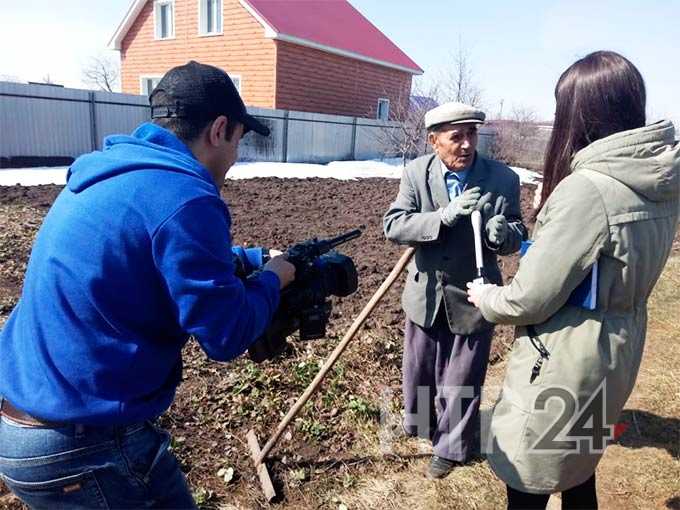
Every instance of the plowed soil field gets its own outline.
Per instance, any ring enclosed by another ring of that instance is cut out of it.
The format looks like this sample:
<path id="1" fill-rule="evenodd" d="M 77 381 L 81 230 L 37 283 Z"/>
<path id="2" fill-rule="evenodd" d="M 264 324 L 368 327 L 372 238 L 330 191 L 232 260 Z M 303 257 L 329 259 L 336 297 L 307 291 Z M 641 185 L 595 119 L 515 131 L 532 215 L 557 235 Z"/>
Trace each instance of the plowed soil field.
<path id="1" fill-rule="evenodd" d="M 398 180 L 366 179 L 361 181 L 269 179 L 228 181 L 222 192 L 232 214 L 234 243 L 282 249 L 303 239 L 331 237 L 355 228 L 363 228 L 363 236 L 339 249 L 355 260 L 359 273 L 359 289 L 353 296 L 335 301 L 328 337 L 319 341 L 293 343 L 293 352 L 287 357 L 257 365 L 244 358 L 227 364 L 209 361 L 193 340 L 186 345 L 184 379 L 174 404 L 160 421 L 174 435 L 173 448 L 185 469 L 200 506 L 210 508 L 253 508 L 266 505 L 245 442 L 245 432 L 254 427 L 262 445 L 277 423 L 315 375 L 321 364 L 393 267 L 403 249 L 384 240 L 381 217 L 397 193 Z M 348 492 L 375 469 L 384 470 L 383 461 L 374 456 L 381 407 L 398 410 L 400 399 L 401 345 L 404 318 L 400 306 L 401 280 L 387 295 L 330 374 L 320 391 L 308 404 L 271 455 L 270 470 L 281 499 L 277 505 L 288 508 L 337 508 L 343 504 L 337 495 Z M 31 243 L 47 210 L 62 188 L 58 186 L 16 187 L 0 188 L 0 325 L 4 322 L 18 299 Z M 491 363 L 502 361 L 512 337 L 510 328 L 497 328 Z M 507 281 L 516 272 L 517 256 L 502 258 L 502 270 Z M 0 508 L 21 508 L 0 484 Z M 533 187 L 522 187 L 523 213 L 529 219 Z M 406 469 L 409 459 L 403 456 L 387 466 L 391 472 Z"/>

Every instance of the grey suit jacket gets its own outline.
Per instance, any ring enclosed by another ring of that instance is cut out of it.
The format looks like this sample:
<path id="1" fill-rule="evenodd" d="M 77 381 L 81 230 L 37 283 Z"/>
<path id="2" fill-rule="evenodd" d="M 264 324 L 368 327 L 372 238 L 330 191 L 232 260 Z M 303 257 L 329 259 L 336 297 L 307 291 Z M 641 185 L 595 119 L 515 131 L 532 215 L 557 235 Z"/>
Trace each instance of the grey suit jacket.
<path id="1" fill-rule="evenodd" d="M 450 203 L 440 161 L 436 155 L 425 155 L 411 162 L 403 172 L 398 195 L 383 219 L 385 236 L 391 241 L 416 247 L 416 253 L 408 268 L 408 274 L 402 298 L 402 306 L 408 318 L 422 327 L 432 327 L 440 305 L 443 301 L 451 332 L 466 335 L 487 330 L 493 327 L 467 299 L 466 283 L 471 281 L 477 276 L 472 225 L 469 218 L 462 218 L 452 227 L 443 226 L 439 210 Z M 477 155 L 467 180 L 467 189 L 479 186 L 483 194 L 491 192 L 493 205 L 499 195 L 504 196 L 508 204 L 506 215 L 509 225 L 509 234 L 503 245 L 494 250 L 488 242 L 483 243 L 485 276 L 493 283 L 503 284 L 496 258 L 496 254 L 505 255 L 517 251 L 526 235 L 526 229 L 522 221 L 520 207 L 520 183 L 518 175 L 504 164 Z"/>

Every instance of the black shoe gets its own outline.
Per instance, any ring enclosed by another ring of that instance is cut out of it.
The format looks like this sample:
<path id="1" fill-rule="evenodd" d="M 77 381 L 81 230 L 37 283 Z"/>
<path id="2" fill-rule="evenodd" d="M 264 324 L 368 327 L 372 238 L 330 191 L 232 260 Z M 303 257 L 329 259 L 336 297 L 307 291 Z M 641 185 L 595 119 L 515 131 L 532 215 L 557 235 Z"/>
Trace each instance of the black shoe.
<path id="1" fill-rule="evenodd" d="M 433 454 L 426 475 L 428 479 L 441 479 L 448 475 L 453 469 L 461 464 L 460 462 L 448 459 Z"/>

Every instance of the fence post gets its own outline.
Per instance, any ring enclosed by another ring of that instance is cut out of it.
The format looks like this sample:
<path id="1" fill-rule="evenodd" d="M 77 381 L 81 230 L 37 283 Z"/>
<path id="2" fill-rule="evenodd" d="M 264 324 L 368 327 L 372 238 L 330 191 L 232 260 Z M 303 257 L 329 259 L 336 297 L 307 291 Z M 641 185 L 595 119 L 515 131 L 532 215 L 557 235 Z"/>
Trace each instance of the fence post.
<path id="1" fill-rule="evenodd" d="M 357 121 L 358 121 L 357 117 L 353 117 L 352 128 L 351 152 L 351 159 L 352 161 L 356 160 L 356 147 L 357 125 Z"/>
<path id="2" fill-rule="evenodd" d="M 92 152 L 97 150 L 97 136 L 96 113 L 95 91 L 90 91 L 88 94 L 89 104 L 90 122 L 91 148 Z"/>
<path id="3" fill-rule="evenodd" d="M 284 113 L 283 121 L 282 142 L 282 153 L 281 162 L 286 163 L 288 155 L 288 138 L 289 116 L 290 113 L 287 109 Z"/>

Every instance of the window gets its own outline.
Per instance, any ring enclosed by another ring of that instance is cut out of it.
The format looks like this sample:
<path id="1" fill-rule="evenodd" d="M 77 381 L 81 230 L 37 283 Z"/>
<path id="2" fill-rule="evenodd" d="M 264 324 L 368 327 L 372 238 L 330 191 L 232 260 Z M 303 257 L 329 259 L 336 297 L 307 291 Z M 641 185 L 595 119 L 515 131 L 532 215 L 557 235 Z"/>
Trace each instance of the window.
<path id="1" fill-rule="evenodd" d="M 239 93 L 240 95 L 241 93 L 241 84 L 242 80 L 240 75 L 231 75 L 232 74 L 229 75 L 236 88 Z"/>
<path id="2" fill-rule="evenodd" d="M 222 34 L 222 0 L 199 0 L 199 33 L 202 35 Z"/>
<path id="3" fill-rule="evenodd" d="M 156 0 L 154 4 L 155 36 L 156 39 L 167 39 L 174 38 L 174 0 Z"/>
<path id="4" fill-rule="evenodd" d="M 378 99 L 377 115 L 377 119 L 385 121 L 389 120 L 389 111 L 390 103 L 389 99 L 383 98 Z"/>
<path id="5" fill-rule="evenodd" d="M 142 95 L 149 96 L 153 90 L 158 84 L 161 78 L 160 76 L 140 76 L 140 94 Z"/>

